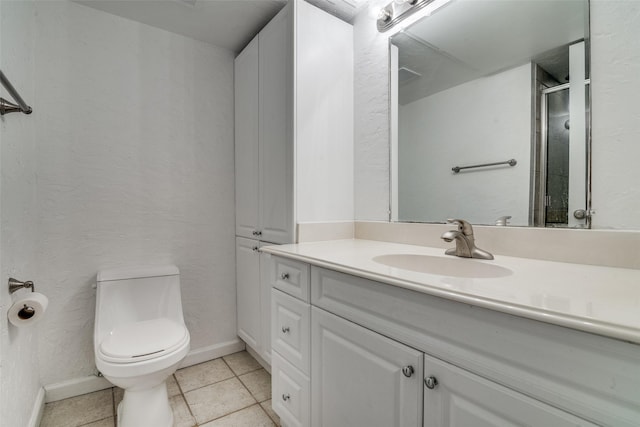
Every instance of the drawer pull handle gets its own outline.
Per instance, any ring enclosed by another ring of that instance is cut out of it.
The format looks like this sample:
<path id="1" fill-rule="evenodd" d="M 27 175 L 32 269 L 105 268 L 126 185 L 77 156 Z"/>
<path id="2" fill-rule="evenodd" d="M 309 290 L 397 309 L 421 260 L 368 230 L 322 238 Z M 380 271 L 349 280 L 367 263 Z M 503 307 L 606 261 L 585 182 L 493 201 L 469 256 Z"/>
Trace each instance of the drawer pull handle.
<path id="1" fill-rule="evenodd" d="M 289 273 L 282 273 L 281 275 L 281 279 L 284 280 L 288 280 L 290 276 Z"/>
<path id="2" fill-rule="evenodd" d="M 432 390 L 433 389 L 438 385 L 438 382 L 436 378 L 432 376 L 431 376 L 424 379 L 424 383 L 427 388 Z"/>
<path id="3" fill-rule="evenodd" d="M 288 394 L 283 394 L 282 397 L 283 401 L 285 401 L 285 402 L 289 400 L 290 400 L 290 395 Z"/>
<path id="4" fill-rule="evenodd" d="M 251 233 L 255 236 L 260 236 L 263 234 L 261 233 L 263 232 L 256 230 Z"/>
<path id="5" fill-rule="evenodd" d="M 290 331 L 290 327 L 286 326 L 283 326 L 282 328 L 282 332 L 286 334 L 287 333 Z"/>
<path id="6" fill-rule="evenodd" d="M 259 248 L 256 246 L 251 249 L 255 252 L 259 252 Z"/>
<path id="7" fill-rule="evenodd" d="M 412 376 L 414 372 L 414 368 L 410 365 L 402 368 L 402 372 L 406 378 L 407 376 L 408 378 Z"/>

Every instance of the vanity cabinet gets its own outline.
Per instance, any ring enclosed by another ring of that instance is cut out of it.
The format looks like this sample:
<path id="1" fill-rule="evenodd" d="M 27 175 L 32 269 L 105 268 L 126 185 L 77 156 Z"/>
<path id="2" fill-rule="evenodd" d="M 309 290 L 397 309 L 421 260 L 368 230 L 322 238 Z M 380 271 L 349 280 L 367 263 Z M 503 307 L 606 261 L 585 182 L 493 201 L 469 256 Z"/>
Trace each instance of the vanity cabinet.
<path id="1" fill-rule="evenodd" d="M 425 355 L 424 366 L 425 382 L 424 399 L 424 418 L 423 427 L 464 427 L 471 426 L 476 427 L 539 426 L 572 427 L 578 426 L 593 427 L 597 425 L 529 397 L 438 359 Z"/>
<path id="2" fill-rule="evenodd" d="M 272 307 L 274 354 L 283 360 L 273 378 L 273 408 L 283 419 L 284 425 L 324 427 L 341 425 L 445 427 L 530 425 L 535 426 L 638 426 L 640 421 L 640 396 L 639 347 L 634 344 L 457 302 L 282 257 L 278 253 L 271 258 L 273 292 L 288 298 L 273 297 Z M 281 354 L 299 346 L 307 326 L 300 327 L 294 344 L 280 343 L 277 351 L 276 320 L 286 326 L 282 319 L 297 319 L 286 324 L 306 325 L 298 313 L 310 310 L 310 371 L 289 355 Z M 309 277 L 309 304 L 290 294 L 304 295 L 298 288 L 284 283 L 282 277 L 302 282 L 298 277 Z M 305 413 L 292 421 L 291 414 L 309 403 L 310 417 Z M 275 308 L 279 304 L 291 309 Z"/>
<path id="3" fill-rule="evenodd" d="M 312 307 L 312 377 L 311 399 L 313 403 L 312 414 L 312 426 L 323 426 L 412 427 L 419 426 L 422 420 L 422 353 L 318 308 Z"/>
<path id="4" fill-rule="evenodd" d="M 310 266 L 306 263 L 279 257 L 271 257 L 270 282 L 272 286 L 272 318 L 271 322 L 272 334 L 272 407 L 280 417 L 283 425 L 289 427 L 305 427 L 310 426 L 311 405 L 310 394 L 311 349 L 310 330 L 311 314 L 309 301 L 310 277 Z"/>

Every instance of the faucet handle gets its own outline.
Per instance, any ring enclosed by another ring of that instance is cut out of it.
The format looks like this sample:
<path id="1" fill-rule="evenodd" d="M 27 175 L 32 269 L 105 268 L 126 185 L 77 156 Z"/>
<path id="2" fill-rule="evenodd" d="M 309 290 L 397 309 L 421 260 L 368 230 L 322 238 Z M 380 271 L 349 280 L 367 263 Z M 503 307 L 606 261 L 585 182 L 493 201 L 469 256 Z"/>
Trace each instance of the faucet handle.
<path id="1" fill-rule="evenodd" d="M 512 216 L 508 215 L 506 216 L 502 216 L 496 219 L 495 224 L 497 226 L 507 226 L 509 222 L 508 220 L 512 218 Z"/>
<path id="2" fill-rule="evenodd" d="M 462 232 L 464 235 L 469 236 L 473 235 L 473 230 L 472 225 L 468 222 L 464 220 L 460 219 L 447 219 L 447 223 L 455 224 L 458 226 L 458 230 Z"/>

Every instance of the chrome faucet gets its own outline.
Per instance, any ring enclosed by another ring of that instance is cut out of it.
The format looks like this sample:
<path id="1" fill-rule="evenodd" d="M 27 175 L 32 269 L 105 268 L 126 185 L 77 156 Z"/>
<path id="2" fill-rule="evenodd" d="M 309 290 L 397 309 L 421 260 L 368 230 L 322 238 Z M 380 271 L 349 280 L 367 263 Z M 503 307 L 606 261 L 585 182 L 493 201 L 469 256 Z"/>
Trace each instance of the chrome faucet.
<path id="1" fill-rule="evenodd" d="M 455 240 L 457 247 L 446 250 L 445 254 L 469 258 L 476 258 L 490 260 L 494 259 L 493 254 L 476 247 L 475 244 L 472 225 L 466 221 L 459 219 L 448 219 L 446 222 L 457 225 L 457 229 L 448 231 L 442 234 L 441 238 L 447 242 L 451 242 Z"/>

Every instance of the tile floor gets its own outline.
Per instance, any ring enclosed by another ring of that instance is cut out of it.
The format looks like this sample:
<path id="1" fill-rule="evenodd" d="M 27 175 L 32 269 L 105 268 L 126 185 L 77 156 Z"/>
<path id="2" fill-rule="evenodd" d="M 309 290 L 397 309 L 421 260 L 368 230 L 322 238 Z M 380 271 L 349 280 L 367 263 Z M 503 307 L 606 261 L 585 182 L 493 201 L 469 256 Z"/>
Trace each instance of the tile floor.
<path id="1" fill-rule="evenodd" d="M 174 427 L 274 427 L 280 425 L 278 417 L 271 409 L 271 376 L 245 350 L 228 356 L 178 370 L 167 382 L 168 392 L 174 415 Z M 124 391 L 115 387 L 105 390 L 46 404 L 40 427 L 116 427 L 116 410 Z"/>

